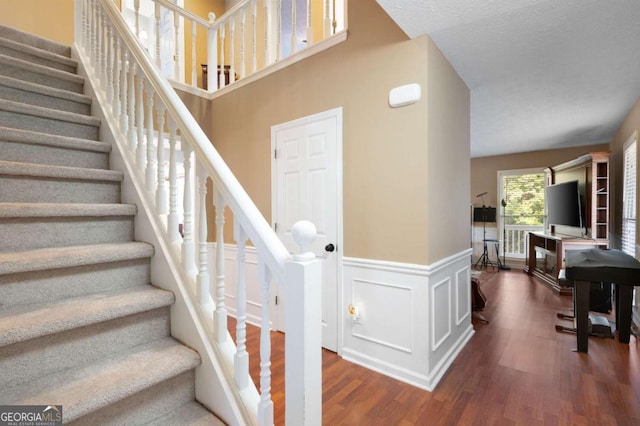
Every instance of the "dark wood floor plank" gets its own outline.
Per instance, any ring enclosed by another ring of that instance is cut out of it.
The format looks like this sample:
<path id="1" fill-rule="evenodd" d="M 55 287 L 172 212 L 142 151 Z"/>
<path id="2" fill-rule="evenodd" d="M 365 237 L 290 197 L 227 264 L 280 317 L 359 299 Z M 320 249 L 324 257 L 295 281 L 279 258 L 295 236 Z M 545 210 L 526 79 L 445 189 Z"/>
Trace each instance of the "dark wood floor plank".
<path id="1" fill-rule="evenodd" d="M 576 345 L 575 335 L 555 332 L 555 324 L 560 322 L 570 327 L 572 322 L 557 320 L 556 312 L 571 312 L 571 297 L 557 295 L 543 284 L 517 270 L 484 274 L 482 288 L 489 302 L 482 315 L 490 320 L 489 324 L 474 321 L 475 334 L 433 392 L 427 392 L 343 360 L 332 352 L 323 349 L 323 425 L 383 425 L 387 426 L 438 425 L 640 425 L 640 343 L 632 336 L 630 345 L 624 345 L 613 339 L 589 337 L 589 354 L 572 352 Z M 284 335 L 272 332 L 272 393 L 275 406 L 276 425 L 284 425 Z M 250 355 L 250 369 L 254 383 L 259 383 L 259 329 L 249 326 L 247 344 Z M 234 336 L 235 322 L 230 318 L 229 329 Z"/>

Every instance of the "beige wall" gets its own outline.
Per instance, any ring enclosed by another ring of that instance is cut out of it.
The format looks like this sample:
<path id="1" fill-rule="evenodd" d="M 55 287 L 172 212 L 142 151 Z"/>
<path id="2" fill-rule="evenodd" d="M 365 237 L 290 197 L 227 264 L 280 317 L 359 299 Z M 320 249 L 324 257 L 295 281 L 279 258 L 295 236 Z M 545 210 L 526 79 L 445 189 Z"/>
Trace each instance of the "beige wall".
<path id="1" fill-rule="evenodd" d="M 450 233 L 459 232 L 459 223 L 468 223 L 467 210 L 441 213 L 439 204 L 443 198 L 451 200 L 450 192 L 439 189 L 431 193 L 430 175 L 449 178 L 450 185 L 459 188 L 466 205 L 468 197 L 468 90 L 427 37 L 409 40 L 374 0 L 349 2 L 349 37 L 346 42 L 214 100 L 212 106 L 209 133 L 216 146 L 264 215 L 271 220 L 270 130 L 273 125 L 341 106 L 344 112 L 343 152 L 344 256 L 426 264 L 468 248 L 468 230 L 462 246 Z M 389 89 L 408 83 L 421 83 L 424 97 L 419 103 L 394 110 L 388 106 Z M 427 135 L 427 106 L 434 110 L 433 130 Z M 433 223 L 439 219 L 437 238 L 430 239 L 429 214 Z M 458 175 L 450 169 L 459 163 L 465 171 Z M 438 146 L 429 149 L 429 137 L 434 137 Z M 441 161 L 452 161 L 450 168 L 440 167 Z M 457 92 L 453 100 L 448 99 L 449 89 Z M 433 84 L 434 94 L 430 95 L 429 83 Z M 438 171 L 428 172 L 432 165 Z M 189 105 L 193 97 L 185 97 Z"/>
<path id="2" fill-rule="evenodd" d="M 0 24 L 12 27 L 22 31 L 28 32 L 67 45 L 73 44 L 74 38 L 74 0 L 0 0 Z"/>
<path id="3" fill-rule="evenodd" d="M 497 179 L 497 172 L 501 170 L 512 170 L 534 168 L 544 168 L 557 165 L 576 158 L 586 153 L 598 151 L 609 151 L 609 144 L 597 145 L 538 151 L 495 156 L 475 158 L 471 159 L 471 196 L 470 203 L 476 206 L 481 206 L 483 201 L 475 195 L 485 192 L 489 193 L 484 197 L 485 205 L 498 206 L 497 193 L 498 186 Z"/>
<path id="4" fill-rule="evenodd" d="M 612 178 L 610 190 L 612 194 L 610 213 L 612 240 L 614 244 L 614 248 L 620 248 L 619 244 L 621 236 L 621 222 L 619 216 L 622 210 L 622 191 L 623 187 L 622 183 L 623 173 L 623 145 L 632 134 L 640 128 L 640 98 L 630 111 L 615 134 L 610 144 L 611 155 L 610 159 Z M 636 229 L 636 245 L 640 237 L 640 233 Z"/>
<path id="5" fill-rule="evenodd" d="M 428 257 L 431 261 L 443 258 L 459 252 L 469 246 L 470 236 L 468 199 L 470 188 L 470 94 L 466 85 L 433 42 L 429 40 L 428 45 L 428 163 L 426 184 L 428 181 Z"/>

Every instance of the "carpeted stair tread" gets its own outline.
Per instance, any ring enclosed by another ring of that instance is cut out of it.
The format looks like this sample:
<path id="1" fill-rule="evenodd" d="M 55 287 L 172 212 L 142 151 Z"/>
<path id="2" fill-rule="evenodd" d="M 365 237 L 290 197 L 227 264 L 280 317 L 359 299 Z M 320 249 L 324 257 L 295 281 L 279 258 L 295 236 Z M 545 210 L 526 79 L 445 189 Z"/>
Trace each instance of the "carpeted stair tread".
<path id="1" fill-rule="evenodd" d="M 28 104 L 0 99 L 0 110 L 2 111 L 49 119 L 88 126 L 100 127 L 101 123 L 101 120 L 95 117 L 85 115 L 71 112 L 55 110 L 54 109 L 41 107 Z"/>
<path id="2" fill-rule="evenodd" d="M 0 142 L 14 142 L 28 144 L 32 144 L 70 149 L 96 152 L 101 153 L 110 153 L 112 149 L 110 144 L 103 142 L 79 138 L 70 137 L 19 129 L 9 128 L 0 126 Z"/>
<path id="3" fill-rule="evenodd" d="M 222 426 L 226 424 L 223 422 L 197 402 L 193 401 L 183 405 L 169 414 L 162 417 L 151 422 L 154 426 L 173 426 L 181 424 L 181 425 L 198 426 Z"/>
<path id="4" fill-rule="evenodd" d="M 138 346 L 97 363 L 52 374 L 26 384 L 18 389 L 10 389 L 12 397 L 2 402 L 15 405 L 32 404 L 50 404 L 52 400 L 57 404 L 63 405 L 64 422 L 68 422 L 88 414 L 192 369 L 200 365 L 200 357 L 196 352 L 170 338 L 164 338 L 148 344 Z M 177 424 L 187 424 L 181 421 Z"/>
<path id="5" fill-rule="evenodd" d="M 137 206 L 130 204 L 108 204 L 86 203 L 4 203 L 0 202 L 0 218 L 38 218 L 49 217 L 95 217 L 118 216 L 134 216 L 137 212 Z"/>
<path id="6" fill-rule="evenodd" d="M 81 103 L 89 106 L 92 102 L 91 98 L 83 94 L 39 84 L 2 75 L 0 75 L 0 85 L 20 90 L 62 99 L 75 102 Z"/>
<path id="7" fill-rule="evenodd" d="M 170 305 L 175 301 L 173 293 L 147 285 L 133 287 L 129 289 L 123 289 L 108 293 L 98 293 L 70 299 L 64 299 L 42 305 L 31 305 L 12 307 L 0 311 L 0 347 L 75 328 L 110 320 Z"/>
<path id="8" fill-rule="evenodd" d="M 84 78 L 74 73 L 56 69 L 25 60 L 13 57 L 8 55 L 0 54 L 0 64 L 10 65 L 45 76 L 50 76 L 57 79 L 80 85 L 84 84 Z"/>
<path id="9" fill-rule="evenodd" d="M 123 173 L 118 171 L 99 169 L 93 169 L 73 167 L 35 164 L 5 161 L 0 161 L 0 175 L 39 177 L 55 179 L 67 179 L 97 181 L 102 181 L 121 182 L 123 179 Z"/>
<path id="10" fill-rule="evenodd" d="M 154 250 L 152 245 L 142 242 L 129 242 L 131 243 L 97 244 L 82 246 L 60 247 L 17 252 L 0 252 L 0 275 L 65 268 L 146 258 L 153 256 Z"/>
<path id="11" fill-rule="evenodd" d="M 29 33 L 10 27 L 4 25 L 0 25 L 0 37 L 13 40 L 25 44 L 63 56 L 70 57 L 71 50 L 69 46 Z"/>
<path id="12" fill-rule="evenodd" d="M 75 59 L 27 44 L 16 41 L 8 38 L 0 37 L 0 46 L 12 50 L 51 62 L 57 64 L 65 69 L 69 71 L 73 71 L 77 69 L 78 62 Z"/>

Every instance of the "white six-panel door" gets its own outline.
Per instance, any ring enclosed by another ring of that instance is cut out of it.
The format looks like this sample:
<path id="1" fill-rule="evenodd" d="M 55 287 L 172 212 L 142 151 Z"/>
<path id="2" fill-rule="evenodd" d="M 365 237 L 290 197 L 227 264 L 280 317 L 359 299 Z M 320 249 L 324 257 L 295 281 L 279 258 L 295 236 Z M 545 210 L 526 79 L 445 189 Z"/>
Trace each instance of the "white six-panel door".
<path id="1" fill-rule="evenodd" d="M 342 109 L 338 108 L 272 127 L 272 144 L 275 150 L 273 158 L 273 221 L 276 232 L 287 248 L 293 253 L 296 249 L 291 234 L 291 228 L 298 220 L 310 220 L 317 228 L 317 238 L 313 246 L 314 252 L 323 265 L 322 311 L 323 331 L 322 341 L 325 348 L 338 351 L 338 273 L 342 247 L 338 245 L 341 209 L 341 163 Z M 278 296 L 278 303 L 274 317 L 282 317 L 284 306 L 283 292 L 276 289 Z M 277 328 L 284 329 L 284 322 L 279 319 Z"/>

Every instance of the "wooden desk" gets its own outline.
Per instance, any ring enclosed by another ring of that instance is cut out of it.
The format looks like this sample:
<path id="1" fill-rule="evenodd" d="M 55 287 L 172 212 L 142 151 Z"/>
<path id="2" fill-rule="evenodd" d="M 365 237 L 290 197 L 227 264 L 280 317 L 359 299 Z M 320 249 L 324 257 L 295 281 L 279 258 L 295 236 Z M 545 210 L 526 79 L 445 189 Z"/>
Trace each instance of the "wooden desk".
<path id="1" fill-rule="evenodd" d="M 567 279 L 574 281 L 575 297 L 575 314 L 577 334 L 577 352 L 588 352 L 589 296 L 590 282 L 607 282 L 615 284 L 616 292 L 616 323 L 619 342 L 628 344 L 630 340 L 630 331 L 633 287 L 640 286 L 640 262 L 633 257 L 619 250 L 589 249 L 591 250 L 570 250 L 565 253 L 565 267 Z"/>

